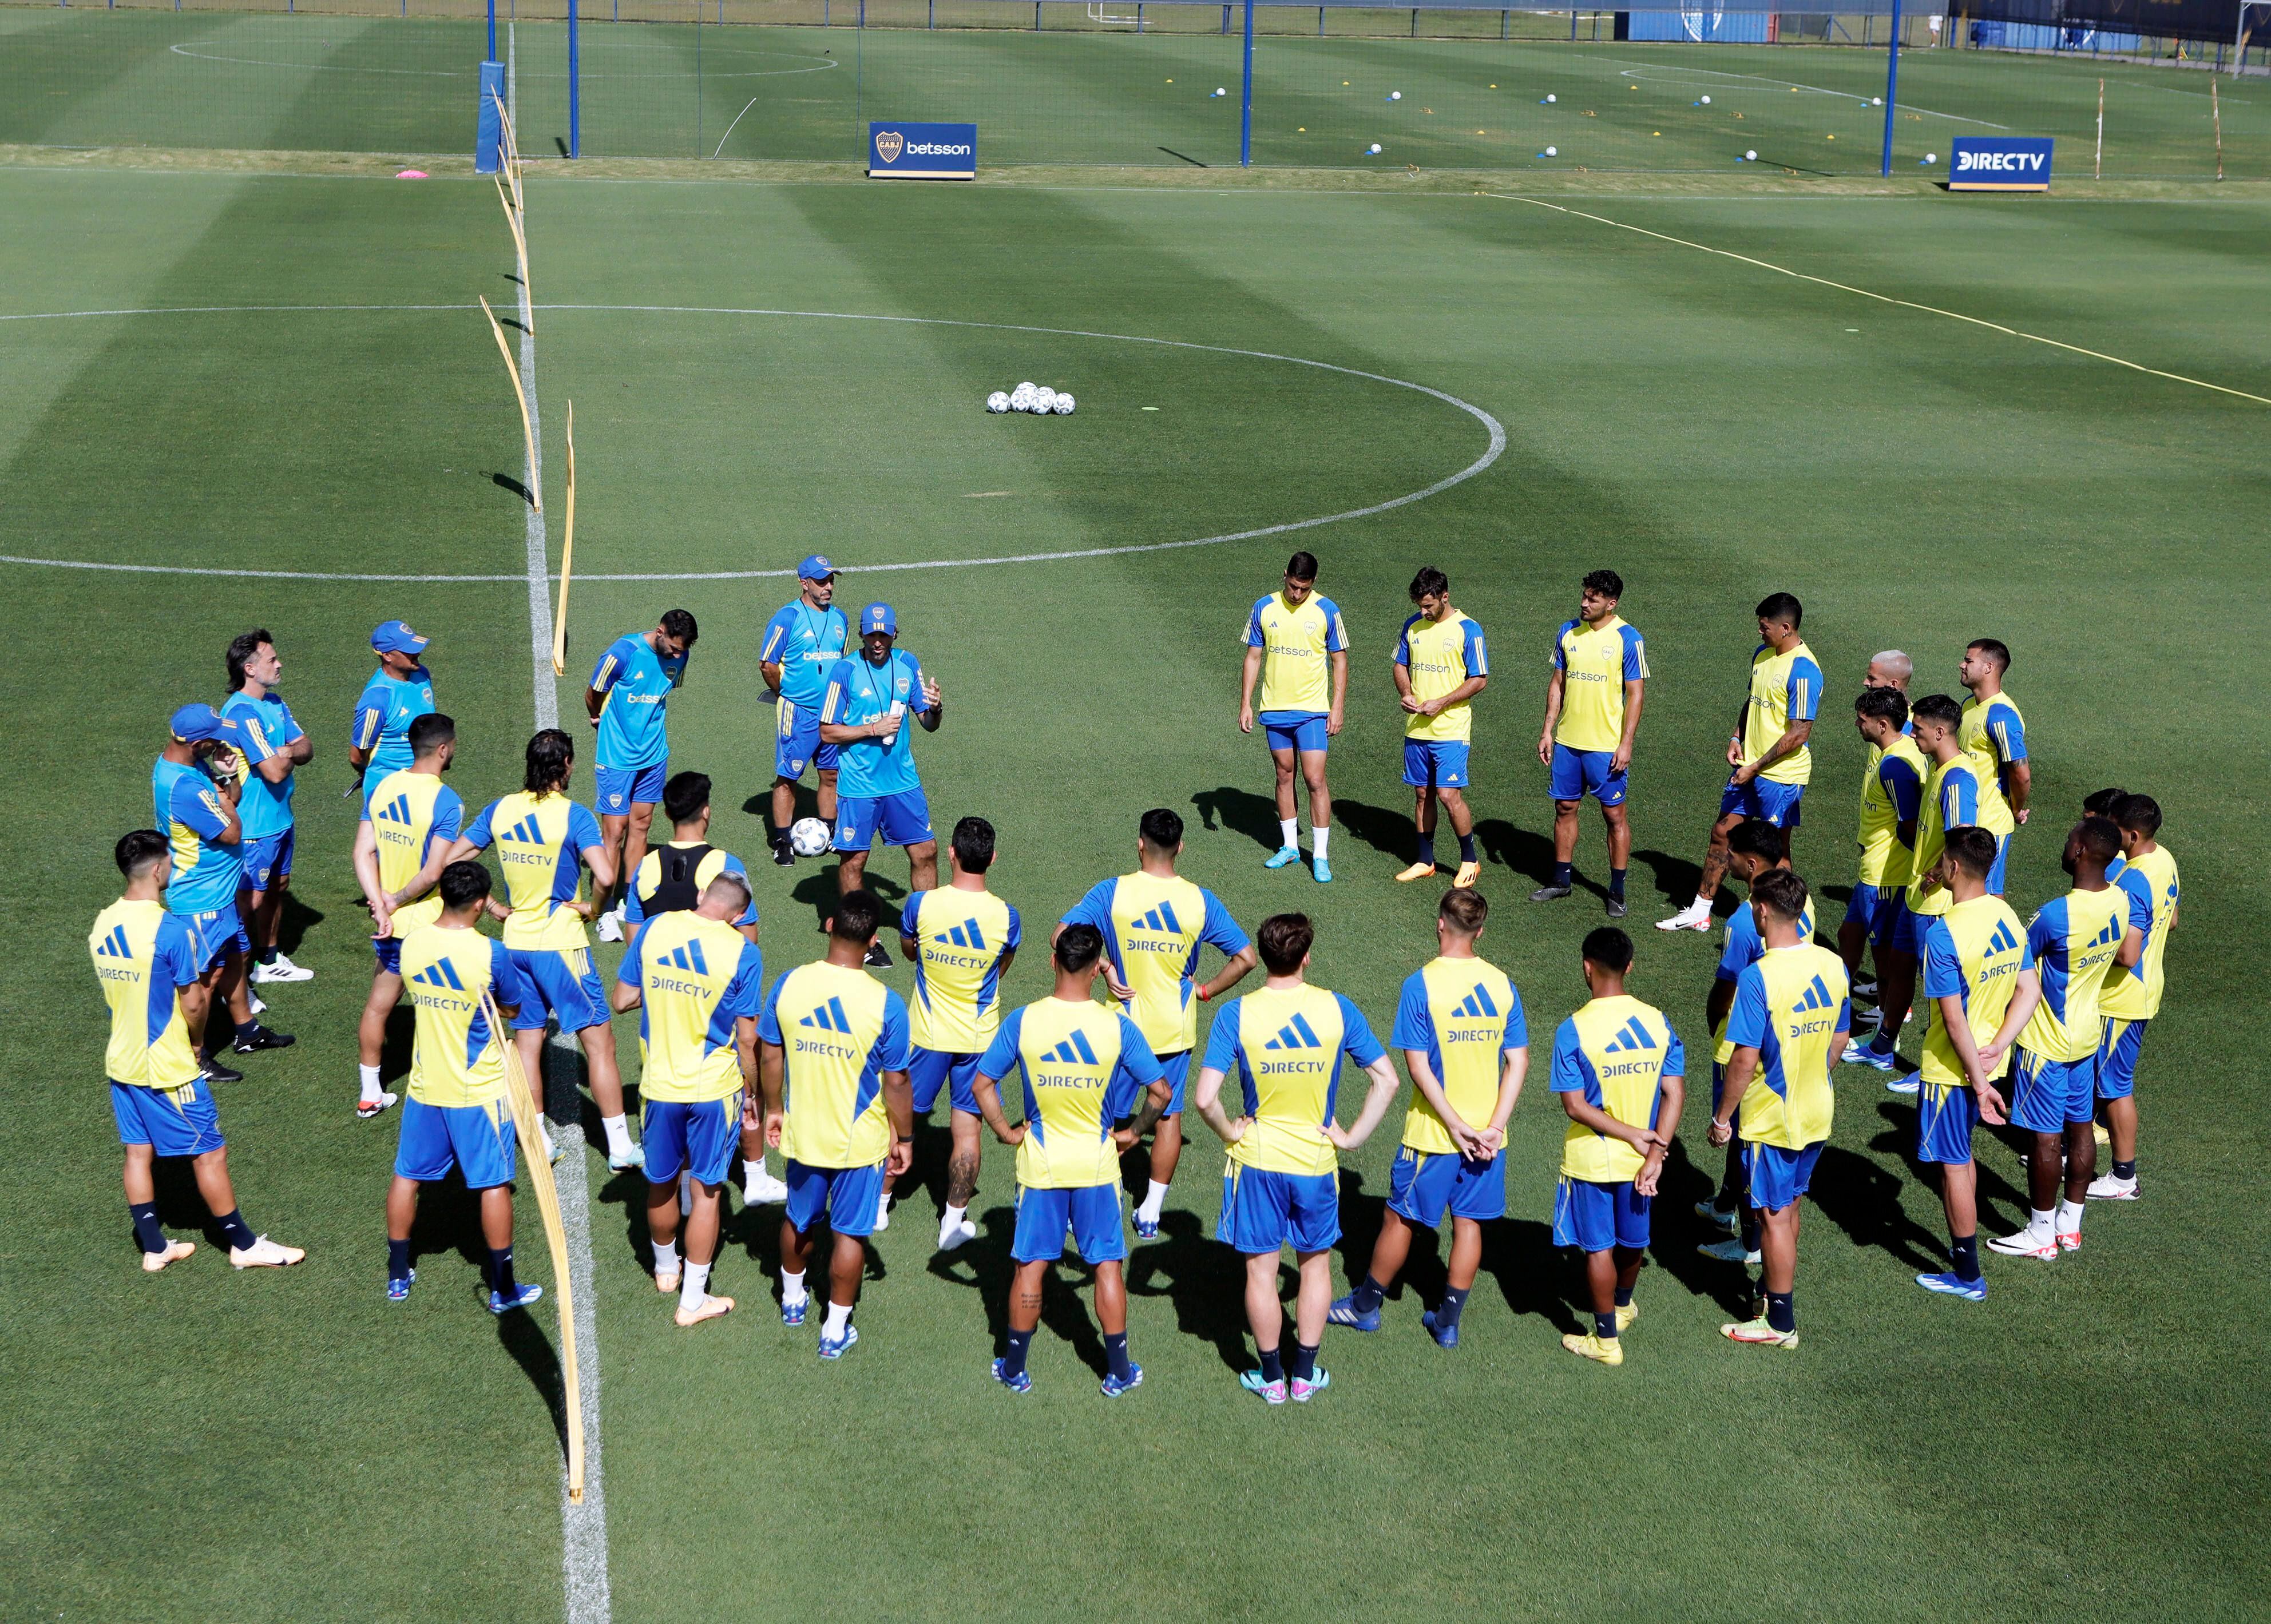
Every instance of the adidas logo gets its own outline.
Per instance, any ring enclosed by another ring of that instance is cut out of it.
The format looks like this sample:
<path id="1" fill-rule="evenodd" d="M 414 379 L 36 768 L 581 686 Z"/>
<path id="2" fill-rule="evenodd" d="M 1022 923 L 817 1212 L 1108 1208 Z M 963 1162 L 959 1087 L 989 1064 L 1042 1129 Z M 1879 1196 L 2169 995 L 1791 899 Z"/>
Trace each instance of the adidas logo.
<path id="1" fill-rule="evenodd" d="M 2020 945 L 2018 938 L 2012 933 L 2007 922 L 1999 921 L 1987 944 L 1987 951 L 1990 954 L 2016 951 Z"/>
<path id="2" fill-rule="evenodd" d="M 852 1030 L 839 998 L 832 997 L 823 1005 L 817 1006 L 797 1022 L 800 1027 L 832 1031 L 849 1035 Z"/>
<path id="3" fill-rule="evenodd" d="M 465 989 L 450 960 L 443 959 L 411 976 L 412 981 L 438 989 L 444 989 L 463 992 Z"/>
<path id="4" fill-rule="evenodd" d="M 709 974 L 705 960 L 698 941 L 689 941 L 675 950 L 662 956 L 662 961 L 670 966 L 704 975 Z"/>
<path id="5" fill-rule="evenodd" d="M 1068 1064 L 1098 1064 L 1098 1059 L 1084 1034 L 1076 1031 L 1048 1052 L 1045 1057 L 1049 1060 Z"/>
<path id="6" fill-rule="evenodd" d="M 952 945 L 971 949 L 983 949 L 987 945 L 979 925 L 974 919 L 954 927 L 945 933 L 943 940 Z"/>
<path id="7" fill-rule="evenodd" d="M 1500 1013 L 1484 984 L 1478 982 L 1467 997 L 1454 1011 L 1455 1016 L 1496 1018 Z"/>
<path id="8" fill-rule="evenodd" d="M 1635 1015 L 1630 1018 L 1613 1040 L 1606 1045 L 1604 1052 L 1610 1053 L 1636 1050 L 1655 1050 L 1657 1047 L 1657 1042 Z"/>
<path id="9" fill-rule="evenodd" d="M 115 925 L 96 950 L 96 956 L 109 956 L 125 959 L 132 957 L 123 925 Z"/>
<path id="10" fill-rule="evenodd" d="M 1800 1012 L 1833 1010 L 1835 1004 L 1821 977 L 1817 975 L 1812 981 L 1797 1007 Z"/>
<path id="11" fill-rule="evenodd" d="M 542 838 L 536 817 L 532 813 L 525 817 L 521 821 L 501 833 L 498 838 L 532 844 L 542 843 Z"/>
<path id="12" fill-rule="evenodd" d="M 410 807 L 406 793 L 399 795 L 374 815 L 379 819 L 406 824 L 412 822 Z"/>
<path id="13" fill-rule="evenodd" d="M 1267 1050 L 1281 1050 L 1322 1048 L 1322 1043 L 1302 1015 L 1296 1014 L 1290 1023 L 1263 1046 Z"/>
<path id="14" fill-rule="evenodd" d="M 2109 919 L 2097 935 L 2089 945 L 2092 947 L 2102 946 L 2117 942 L 2124 933 L 2122 919 L 2118 916 Z"/>
<path id="15" fill-rule="evenodd" d="M 1184 931 L 1171 904 L 1163 901 L 1136 920 L 1135 923 L 1137 928 L 1180 936 Z"/>

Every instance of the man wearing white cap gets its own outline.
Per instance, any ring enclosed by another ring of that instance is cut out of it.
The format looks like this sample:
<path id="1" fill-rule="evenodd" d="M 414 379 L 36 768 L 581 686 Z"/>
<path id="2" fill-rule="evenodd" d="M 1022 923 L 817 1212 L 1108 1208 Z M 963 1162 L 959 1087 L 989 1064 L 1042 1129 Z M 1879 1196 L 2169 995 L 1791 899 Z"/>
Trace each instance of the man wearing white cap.
<path id="1" fill-rule="evenodd" d="M 904 725 L 911 713 L 926 731 L 935 731 L 942 721 L 942 695 L 912 655 L 895 649 L 896 612 L 886 602 L 863 607 L 859 620 L 860 651 L 830 669 L 821 703 L 819 738 L 839 749 L 839 798 L 833 848 L 839 855 L 838 895 L 862 889 L 867 854 L 879 831 L 886 843 L 905 848 L 911 864 L 910 891 L 935 888 L 937 843 L 912 756 L 912 732 Z M 869 947 L 865 962 L 877 967 L 891 961 L 879 938 Z"/>
<path id="2" fill-rule="evenodd" d="M 829 673 L 844 657 L 850 640 L 847 617 L 831 604 L 836 568 L 824 554 L 805 558 L 798 567 L 799 597 L 777 612 L 766 627 L 760 654 L 760 671 L 773 696 L 777 712 L 776 776 L 771 790 L 768 841 L 778 866 L 793 865 L 789 831 L 795 814 L 795 787 L 808 768 L 817 774 L 817 817 L 832 826 L 838 809 L 838 745 L 822 740 L 819 714 Z"/>

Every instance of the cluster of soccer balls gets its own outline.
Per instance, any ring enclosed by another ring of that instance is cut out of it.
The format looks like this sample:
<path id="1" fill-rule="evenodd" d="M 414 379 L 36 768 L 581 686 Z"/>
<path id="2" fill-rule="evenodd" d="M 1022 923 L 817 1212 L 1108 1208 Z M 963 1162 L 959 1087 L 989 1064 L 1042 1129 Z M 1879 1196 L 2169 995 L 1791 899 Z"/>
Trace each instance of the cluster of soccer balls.
<path id="1" fill-rule="evenodd" d="M 1071 394 L 1024 381 L 1011 392 L 994 391 L 987 397 L 986 405 L 989 412 L 997 414 L 1013 412 L 1027 412 L 1037 415 L 1071 415 L 1076 409 L 1076 402 Z"/>

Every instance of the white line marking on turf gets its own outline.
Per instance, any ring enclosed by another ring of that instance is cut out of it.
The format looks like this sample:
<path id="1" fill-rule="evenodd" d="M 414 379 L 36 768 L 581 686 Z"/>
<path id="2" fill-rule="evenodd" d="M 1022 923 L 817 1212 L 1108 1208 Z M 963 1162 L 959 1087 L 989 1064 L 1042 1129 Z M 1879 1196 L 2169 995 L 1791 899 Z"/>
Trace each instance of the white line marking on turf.
<path id="1" fill-rule="evenodd" d="M 1657 83 L 1693 85 L 1708 87 L 1707 81 L 1735 80 L 1781 86 L 1803 93 L 1854 100 L 1865 106 L 1876 105 L 1871 96 L 1759 75 L 1642 63 L 1638 66 L 1652 70 L 1670 68 L 1673 70 L 1642 72 L 1632 67 L 1620 67 L 1616 70 L 1624 78 Z M 2006 130 L 2009 126 L 1899 102 L 1899 108 L 1933 117 Z"/>
<path id="2" fill-rule="evenodd" d="M 1503 454 L 1508 441 L 1502 424 L 1485 409 L 1431 386 L 1340 365 L 1274 352 L 1135 335 L 909 315 L 742 308 L 578 304 L 538 306 L 547 312 L 704 315 L 830 320 L 971 328 L 1143 345 L 1217 353 L 1299 366 L 1407 389 L 1444 402 L 1475 419 L 1489 434 L 1486 449 L 1465 468 L 1417 491 L 1362 508 L 1277 524 L 1189 539 L 969 559 L 949 559 L 846 566 L 845 573 L 877 573 L 1050 562 L 1186 549 L 1270 537 L 1379 515 L 1428 499 L 1484 472 Z M 203 567 L 139 565 L 0 555 L 0 563 L 139 573 L 329 581 L 465 582 L 521 581 L 522 575 L 398 575 L 226 569 Z M 63 319 L 76 316 L 237 313 L 310 313 L 469 309 L 470 306 L 305 306 L 257 305 L 25 315 L 0 320 Z M 587 574 L 585 581 L 629 582 L 786 578 L 793 569 Z M 540 652 L 549 682 L 549 610 Z M 532 559 L 530 569 L 541 574 L 547 567 L 540 550 Z M 532 531 L 540 533 L 541 519 L 531 515 Z M 532 421 L 536 408 L 533 389 L 529 388 Z"/>

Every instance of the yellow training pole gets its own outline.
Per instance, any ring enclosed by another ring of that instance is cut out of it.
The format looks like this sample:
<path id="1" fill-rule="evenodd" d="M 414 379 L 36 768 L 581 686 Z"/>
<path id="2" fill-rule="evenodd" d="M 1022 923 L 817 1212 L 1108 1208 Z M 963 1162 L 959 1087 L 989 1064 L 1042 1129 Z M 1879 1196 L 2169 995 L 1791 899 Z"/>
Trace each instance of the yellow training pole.
<path id="1" fill-rule="evenodd" d="M 529 262 L 524 229 L 500 179 L 497 182 L 501 203 L 504 210 L 516 247 L 520 283 L 523 291 L 525 309 L 527 313 L 526 329 L 532 337 L 532 320 L 533 300 L 529 281 Z"/>
<path id="2" fill-rule="evenodd" d="M 2219 182 L 2223 179 L 2223 161 L 2221 140 L 2220 104 L 2217 95 L 2218 77 L 2211 73 L 2211 97 L 2215 134 L 2216 162 L 2216 178 Z"/>
<path id="3" fill-rule="evenodd" d="M 501 326 L 484 296 L 477 296 L 507 367 L 523 420 L 526 463 L 532 486 L 540 483 L 534 478 L 537 463 L 530 412 L 518 367 Z M 531 488 L 527 493 L 532 506 L 537 512 L 541 513 L 540 488 Z"/>
<path id="4" fill-rule="evenodd" d="M 564 675 L 567 634 L 567 615 L 571 570 L 576 507 L 576 460 L 573 436 L 573 401 L 567 402 L 566 475 L 566 503 L 561 578 L 551 661 L 555 675 Z"/>
<path id="5" fill-rule="evenodd" d="M 2096 136 L 2093 175 L 2093 179 L 2102 179 L 2102 166 L 2104 81 L 2102 78 L 2098 80 Z"/>

